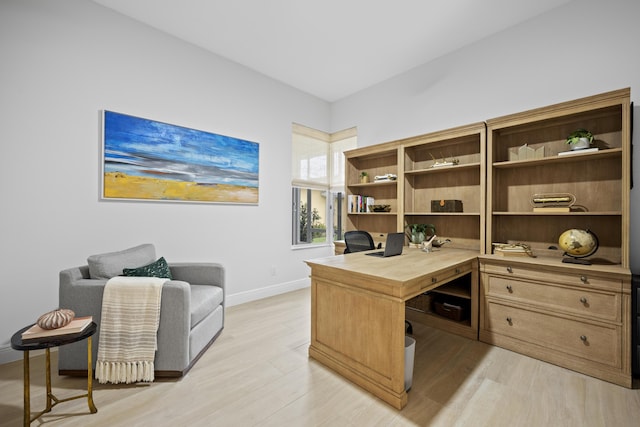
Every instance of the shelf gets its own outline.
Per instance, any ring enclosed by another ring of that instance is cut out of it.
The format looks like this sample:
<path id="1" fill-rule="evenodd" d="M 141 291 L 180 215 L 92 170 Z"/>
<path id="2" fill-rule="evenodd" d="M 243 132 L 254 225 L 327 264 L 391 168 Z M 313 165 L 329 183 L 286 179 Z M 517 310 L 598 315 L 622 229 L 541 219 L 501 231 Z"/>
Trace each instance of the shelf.
<path id="1" fill-rule="evenodd" d="M 468 169 L 480 169 L 480 163 L 478 162 L 476 163 L 462 164 L 450 166 L 446 166 L 431 168 L 412 170 L 408 170 L 404 172 L 405 176 L 410 175 L 420 175 L 436 173 L 449 172 L 458 171 Z"/>
<path id="2" fill-rule="evenodd" d="M 498 216 L 619 216 L 623 214 L 619 211 L 601 211 L 585 212 L 581 211 L 569 212 L 513 212 L 495 211 L 491 214 Z"/>
<path id="3" fill-rule="evenodd" d="M 358 183 L 348 184 L 348 187 L 355 188 L 367 188 L 385 186 L 396 186 L 397 184 L 397 180 L 393 180 L 389 181 L 372 182 L 364 183 Z"/>
<path id="4" fill-rule="evenodd" d="M 594 152 L 564 156 L 554 156 L 544 157 L 540 159 L 535 159 L 493 162 L 492 167 L 498 169 L 509 168 L 528 167 L 546 165 L 553 165 L 555 166 L 561 163 L 569 163 L 599 160 L 609 158 L 620 157 L 622 154 L 622 149 L 618 148 L 613 148 Z"/>
<path id="5" fill-rule="evenodd" d="M 410 216 L 480 216 L 480 212 L 405 212 L 405 215 Z"/>
<path id="6" fill-rule="evenodd" d="M 347 212 L 348 215 L 355 215 L 376 216 L 388 216 L 392 215 L 393 216 L 397 215 L 397 212 Z"/>
<path id="7" fill-rule="evenodd" d="M 471 295 L 469 289 L 469 283 L 464 283 L 456 282 L 454 281 L 441 286 L 430 291 L 433 293 L 443 294 L 453 296 L 471 300 Z"/>
<path id="8" fill-rule="evenodd" d="M 410 321 L 418 321 L 427 325 L 439 327 L 441 329 L 445 330 L 449 329 L 440 322 L 444 322 L 444 324 L 458 325 L 463 326 L 467 328 L 471 328 L 471 323 L 469 319 L 458 321 L 444 317 L 432 311 L 424 311 L 411 307 L 406 307 L 407 314 L 410 313 L 416 313 L 412 316 L 408 316 Z M 435 325 L 428 323 L 427 318 L 437 322 Z M 414 316 L 420 316 L 418 315 L 429 316 L 424 319 L 419 319 Z"/>

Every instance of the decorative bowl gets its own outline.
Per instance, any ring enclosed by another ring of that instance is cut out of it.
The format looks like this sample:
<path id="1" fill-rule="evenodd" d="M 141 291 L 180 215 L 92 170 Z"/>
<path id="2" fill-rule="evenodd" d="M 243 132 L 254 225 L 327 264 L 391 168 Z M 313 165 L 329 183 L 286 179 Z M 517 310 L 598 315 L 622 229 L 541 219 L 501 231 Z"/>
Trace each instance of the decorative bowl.
<path id="1" fill-rule="evenodd" d="M 370 211 L 375 212 L 390 212 L 391 208 L 390 209 L 390 205 L 386 204 L 376 204 L 370 206 Z"/>

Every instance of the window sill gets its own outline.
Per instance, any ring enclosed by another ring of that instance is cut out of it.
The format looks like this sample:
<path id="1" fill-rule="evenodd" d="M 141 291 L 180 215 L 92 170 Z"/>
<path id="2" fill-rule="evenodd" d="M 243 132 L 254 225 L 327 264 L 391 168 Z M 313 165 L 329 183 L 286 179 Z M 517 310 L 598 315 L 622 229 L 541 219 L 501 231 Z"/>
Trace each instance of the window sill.
<path id="1" fill-rule="evenodd" d="M 306 244 L 292 245 L 291 248 L 293 250 L 300 250 L 313 249 L 322 248 L 333 247 L 332 243 L 321 243 L 317 244 Z"/>

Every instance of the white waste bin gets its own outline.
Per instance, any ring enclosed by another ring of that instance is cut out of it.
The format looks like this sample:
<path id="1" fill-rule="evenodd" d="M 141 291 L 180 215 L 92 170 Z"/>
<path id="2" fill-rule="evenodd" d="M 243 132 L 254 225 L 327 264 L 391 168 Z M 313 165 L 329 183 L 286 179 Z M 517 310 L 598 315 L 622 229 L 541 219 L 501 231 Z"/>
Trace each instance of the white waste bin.
<path id="1" fill-rule="evenodd" d="M 404 375 L 404 382 L 405 390 L 408 391 L 412 388 L 412 381 L 414 365 L 415 349 L 416 340 L 408 336 L 405 336 L 405 345 L 404 360 L 405 364 Z"/>

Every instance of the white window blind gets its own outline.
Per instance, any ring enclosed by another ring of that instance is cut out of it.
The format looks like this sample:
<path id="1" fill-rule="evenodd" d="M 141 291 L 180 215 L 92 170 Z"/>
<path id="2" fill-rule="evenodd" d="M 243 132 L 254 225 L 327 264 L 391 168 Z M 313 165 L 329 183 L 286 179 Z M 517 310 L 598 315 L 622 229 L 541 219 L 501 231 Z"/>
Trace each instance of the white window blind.
<path id="1" fill-rule="evenodd" d="M 356 128 L 353 128 L 331 134 L 330 153 L 330 166 L 331 170 L 330 177 L 330 186 L 331 191 L 344 191 L 345 182 L 345 164 L 344 151 L 350 150 L 356 148 L 357 142 Z"/>
<path id="2" fill-rule="evenodd" d="M 328 170 L 329 158 L 328 154 L 329 138 L 328 134 L 309 128 L 300 125 L 294 124 L 292 135 L 292 185 L 314 188 L 327 188 L 329 184 Z"/>
<path id="3" fill-rule="evenodd" d="M 344 159 L 343 152 L 356 147 L 357 140 L 355 128 L 330 134 L 293 123 L 292 142 L 292 185 L 311 188 L 335 189 L 344 188 Z"/>

